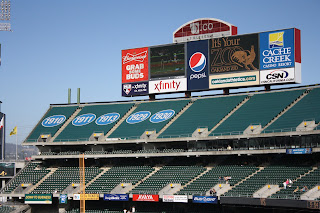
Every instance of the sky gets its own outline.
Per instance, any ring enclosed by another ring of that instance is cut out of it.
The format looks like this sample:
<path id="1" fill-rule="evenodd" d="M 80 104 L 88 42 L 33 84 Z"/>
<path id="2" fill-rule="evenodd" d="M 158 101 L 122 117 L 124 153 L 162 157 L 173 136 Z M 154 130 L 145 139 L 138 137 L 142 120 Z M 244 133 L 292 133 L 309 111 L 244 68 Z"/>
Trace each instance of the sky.
<path id="1" fill-rule="evenodd" d="M 11 0 L 11 24 L 12 32 L 0 31 L 1 55 L 0 78 L 0 90 L 1 112 L 6 114 L 6 143 L 15 143 L 17 137 L 8 135 L 14 127 L 18 126 L 18 144 L 23 141 L 48 109 L 51 104 L 67 103 L 68 93 L 68 87 L 72 89 L 72 103 L 77 101 L 77 88 L 81 88 L 81 102 L 101 102 L 127 100 L 147 99 L 149 97 L 129 98 L 121 97 L 121 50 L 126 49 L 172 43 L 172 35 L 175 30 L 185 23 L 198 18 L 216 18 L 232 24 L 238 27 L 238 34 L 244 34 L 283 29 L 296 27 L 301 30 L 302 62 L 302 85 L 307 85 L 320 83 L 320 72 L 316 64 L 319 59 L 320 41 L 318 43 L 320 14 L 318 11 L 320 7 L 320 0 L 271 0 L 267 1 L 231 0 L 218 1 L 214 0 L 163 0 L 159 1 L 141 0 L 132 1 L 128 0 L 118 1 L 96 0 Z M 181 97 L 185 94 L 176 94 Z M 158 98 L 167 97 L 162 95 Z"/>

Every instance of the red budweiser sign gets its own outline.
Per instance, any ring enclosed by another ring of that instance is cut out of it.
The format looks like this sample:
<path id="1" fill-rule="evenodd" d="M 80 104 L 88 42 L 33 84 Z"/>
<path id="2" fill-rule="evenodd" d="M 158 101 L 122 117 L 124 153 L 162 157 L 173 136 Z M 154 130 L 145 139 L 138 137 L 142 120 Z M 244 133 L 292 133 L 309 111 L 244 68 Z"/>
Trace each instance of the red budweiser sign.
<path id="1" fill-rule="evenodd" d="M 237 35 L 237 27 L 232 25 L 229 23 L 222 21 L 218 19 L 208 18 L 203 18 L 201 19 L 196 19 L 192 21 L 186 23 L 178 28 L 173 34 L 173 42 L 176 43 L 191 41 L 198 40 L 210 39 L 213 38 L 229 36 L 233 35 Z"/>
<path id="2" fill-rule="evenodd" d="M 136 201 L 144 201 L 155 202 L 159 202 L 159 195 L 142 194 L 141 194 L 133 194 L 133 199 L 131 200 Z"/>
<path id="3" fill-rule="evenodd" d="M 148 47 L 144 48 L 139 48 L 126 50 L 122 50 L 122 83 L 124 83 L 146 81 L 149 79 L 148 76 Z"/>

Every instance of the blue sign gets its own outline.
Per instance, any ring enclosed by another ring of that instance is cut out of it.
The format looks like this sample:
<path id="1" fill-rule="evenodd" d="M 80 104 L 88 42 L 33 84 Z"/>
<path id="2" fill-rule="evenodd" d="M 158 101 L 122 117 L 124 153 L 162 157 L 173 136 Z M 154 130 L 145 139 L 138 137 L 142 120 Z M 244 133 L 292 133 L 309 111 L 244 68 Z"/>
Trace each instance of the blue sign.
<path id="1" fill-rule="evenodd" d="M 96 116 L 95 114 L 89 113 L 87 114 L 83 114 L 79 116 L 76 117 L 72 122 L 73 125 L 76 126 L 81 126 L 86 125 L 90 123 L 95 120 Z"/>
<path id="2" fill-rule="evenodd" d="M 209 89 L 209 78 L 208 74 L 209 68 L 208 52 L 209 44 L 209 40 L 203 40 L 201 41 L 188 42 L 187 45 L 187 57 L 188 61 L 187 70 L 187 90 L 190 91 Z"/>
<path id="3" fill-rule="evenodd" d="M 120 118 L 120 114 L 118 113 L 110 113 L 102 115 L 100 117 L 96 119 L 95 123 L 98 125 L 107 125 L 112 123 L 116 121 Z"/>
<path id="4" fill-rule="evenodd" d="M 151 114 L 151 112 L 149 111 L 140 111 L 130 115 L 126 120 L 126 122 L 130 124 L 134 124 L 139 123 L 149 118 Z"/>
<path id="5" fill-rule="evenodd" d="M 260 70 L 273 69 L 293 67 L 295 66 L 294 49 L 294 29 L 285 29 L 287 30 L 276 31 L 270 32 L 260 33 Z"/>
<path id="6" fill-rule="evenodd" d="M 104 194 L 104 198 L 102 198 L 106 201 L 129 201 L 129 198 L 128 194 Z"/>
<path id="7" fill-rule="evenodd" d="M 149 91 L 148 87 L 148 82 L 141 82 L 137 83 L 128 83 L 122 84 L 122 96 L 131 96 L 144 95 L 148 95 Z"/>
<path id="8" fill-rule="evenodd" d="M 286 150 L 286 154 L 311 154 L 312 152 L 312 148 L 296 148 L 294 149 L 288 149 Z"/>
<path id="9" fill-rule="evenodd" d="M 218 200 L 216 196 L 193 196 L 193 203 L 208 203 L 217 204 L 218 202 Z"/>
<path id="10" fill-rule="evenodd" d="M 59 201 L 60 204 L 67 204 L 68 197 L 67 194 L 60 194 Z"/>
<path id="11" fill-rule="evenodd" d="M 166 109 L 168 110 L 163 110 L 158 112 L 151 116 L 149 120 L 151 121 L 149 122 L 155 123 L 159 123 L 167 120 L 171 118 L 175 113 L 175 111 L 171 109 Z"/>
<path id="12" fill-rule="evenodd" d="M 49 117 L 48 117 L 43 120 L 42 122 L 42 126 L 47 127 L 52 127 L 62 124 L 66 119 L 67 118 L 63 115 L 54 115 Z"/>

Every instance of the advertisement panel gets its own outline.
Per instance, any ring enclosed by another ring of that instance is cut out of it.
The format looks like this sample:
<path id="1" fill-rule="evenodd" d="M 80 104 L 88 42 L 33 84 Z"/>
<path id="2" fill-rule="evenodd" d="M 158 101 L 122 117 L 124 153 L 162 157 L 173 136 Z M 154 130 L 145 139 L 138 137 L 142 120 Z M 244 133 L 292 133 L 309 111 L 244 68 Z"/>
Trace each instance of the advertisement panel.
<path id="1" fill-rule="evenodd" d="M 286 150 L 286 154 L 311 154 L 312 152 L 312 148 L 296 148 L 294 149 L 288 149 Z"/>
<path id="2" fill-rule="evenodd" d="M 188 199 L 187 195 L 163 195 L 163 202 L 175 202 L 188 203 Z"/>
<path id="3" fill-rule="evenodd" d="M 144 82 L 130 83 L 122 84 L 122 96 L 128 96 L 126 97 L 132 96 L 147 95 L 149 93 L 148 86 L 148 81 Z"/>
<path id="4" fill-rule="evenodd" d="M 209 41 L 207 40 L 202 40 L 204 41 L 199 41 L 191 42 L 187 43 L 187 81 L 188 91 L 205 90 L 209 89 L 209 63 L 208 59 L 209 59 L 208 55 Z"/>
<path id="5" fill-rule="evenodd" d="M 170 44 L 172 45 L 168 45 L 157 47 L 151 47 L 150 50 L 150 79 L 169 78 L 171 78 L 179 76 L 185 76 L 185 44 Z"/>
<path id="6" fill-rule="evenodd" d="M 85 194 L 85 200 L 99 200 L 99 194 Z M 73 200 L 80 200 L 82 196 L 82 194 L 73 194 Z"/>
<path id="7" fill-rule="evenodd" d="M 219 37 L 223 37 L 237 34 L 237 27 L 234 26 L 229 23 L 223 21 L 218 19 L 208 18 L 199 18 L 201 19 L 196 19 L 186 23 L 178 28 L 173 34 L 173 42 L 176 43 L 191 41 L 198 40 L 209 39 Z"/>
<path id="8" fill-rule="evenodd" d="M 104 194 L 104 198 L 102 198 L 106 201 L 129 201 L 129 195 L 127 194 Z"/>
<path id="9" fill-rule="evenodd" d="M 216 196 L 193 196 L 193 203 L 206 203 L 217 204 L 218 202 L 218 200 Z"/>
<path id="10" fill-rule="evenodd" d="M 15 163 L 0 163 L 0 177 L 7 177 L 14 176 L 15 167 Z"/>
<path id="11" fill-rule="evenodd" d="M 260 84 L 277 84 L 290 83 L 294 83 L 295 81 L 295 69 L 293 68 L 285 68 L 283 69 L 276 69 L 266 70 L 260 71 Z"/>
<path id="12" fill-rule="evenodd" d="M 241 87 L 259 85 L 260 80 L 259 77 L 259 71 L 251 71 L 253 72 L 233 73 L 226 74 L 220 75 L 211 75 L 209 78 L 209 88 L 212 89 L 222 88 Z"/>
<path id="13" fill-rule="evenodd" d="M 122 50 L 122 83 L 134 82 L 147 81 L 149 77 L 148 74 L 148 47 L 143 47 L 145 48 L 138 48 L 134 49 Z"/>
<path id="14" fill-rule="evenodd" d="M 166 80 L 150 81 L 149 84 L 149 92 L 150 94 L 161 93 L 165 93 L 186 91 L 187 89 L 187 79 L 185 78 L 181 78 L 179 79 L 172 79 Z"/>
<path id="15" fill-rule="evenodd" d="M 66 194 L 60 194 L 59 199 L 59 204 L 67 204 L 68 199 L 68 195 Z"/>
<path id="16" fill-rule="evenodd" d="M 250 34 L 248 35 L 236 36 L 219 38 L 211 39 L 209 44 L 210 58 L 210 74 L 214 74 L 221 73 L 239 71 L 244 71 L 259 70 L 259 49 L 258 34 Z"/>
<path id="17" fill-rule="evenodd" d="M 295 50 L 294 29 L 288 29 L 284 30 L 276 31 L 260 33 L 260 70 L 273 69 L 293 67 L 295 66 Z"/>
<path id="18" fill-rule="evenodd" d="M 159 195 L 142 194 L 133 194 L 132 202 L 133 201 L 144 201 L 155 202 L 159 202 Z"/>
<path id="19" fill-rule="evenodd" d="M 52 204 L 52 194 L 26 194 L 25 197 L 25 204 Z"/>

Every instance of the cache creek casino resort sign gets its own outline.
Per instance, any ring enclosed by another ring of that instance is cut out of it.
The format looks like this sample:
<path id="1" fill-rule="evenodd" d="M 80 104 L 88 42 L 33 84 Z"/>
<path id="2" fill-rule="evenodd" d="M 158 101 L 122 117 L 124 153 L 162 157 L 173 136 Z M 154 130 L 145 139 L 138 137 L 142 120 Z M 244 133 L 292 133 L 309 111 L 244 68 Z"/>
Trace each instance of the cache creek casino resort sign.
<path id="1" fill-rule="evenodd" d="M 183 25 L 175 31 L 173 39 L 175 43 L 155 46 L 122 50 L 122 83 L 121 88 L 122 96 L 128 97 L 155 94 L 162 94 L 182 92 L 203 91 L 228 88 L 235 88 L 272 85 L 277 84 L 292 84 L 301 83 L 301 35 L 300 30 L 295 28 L 256 33 L 241 35 L 237 35 L 237 27 L 223 21 L 216 19 L 196 19 Z"/>

